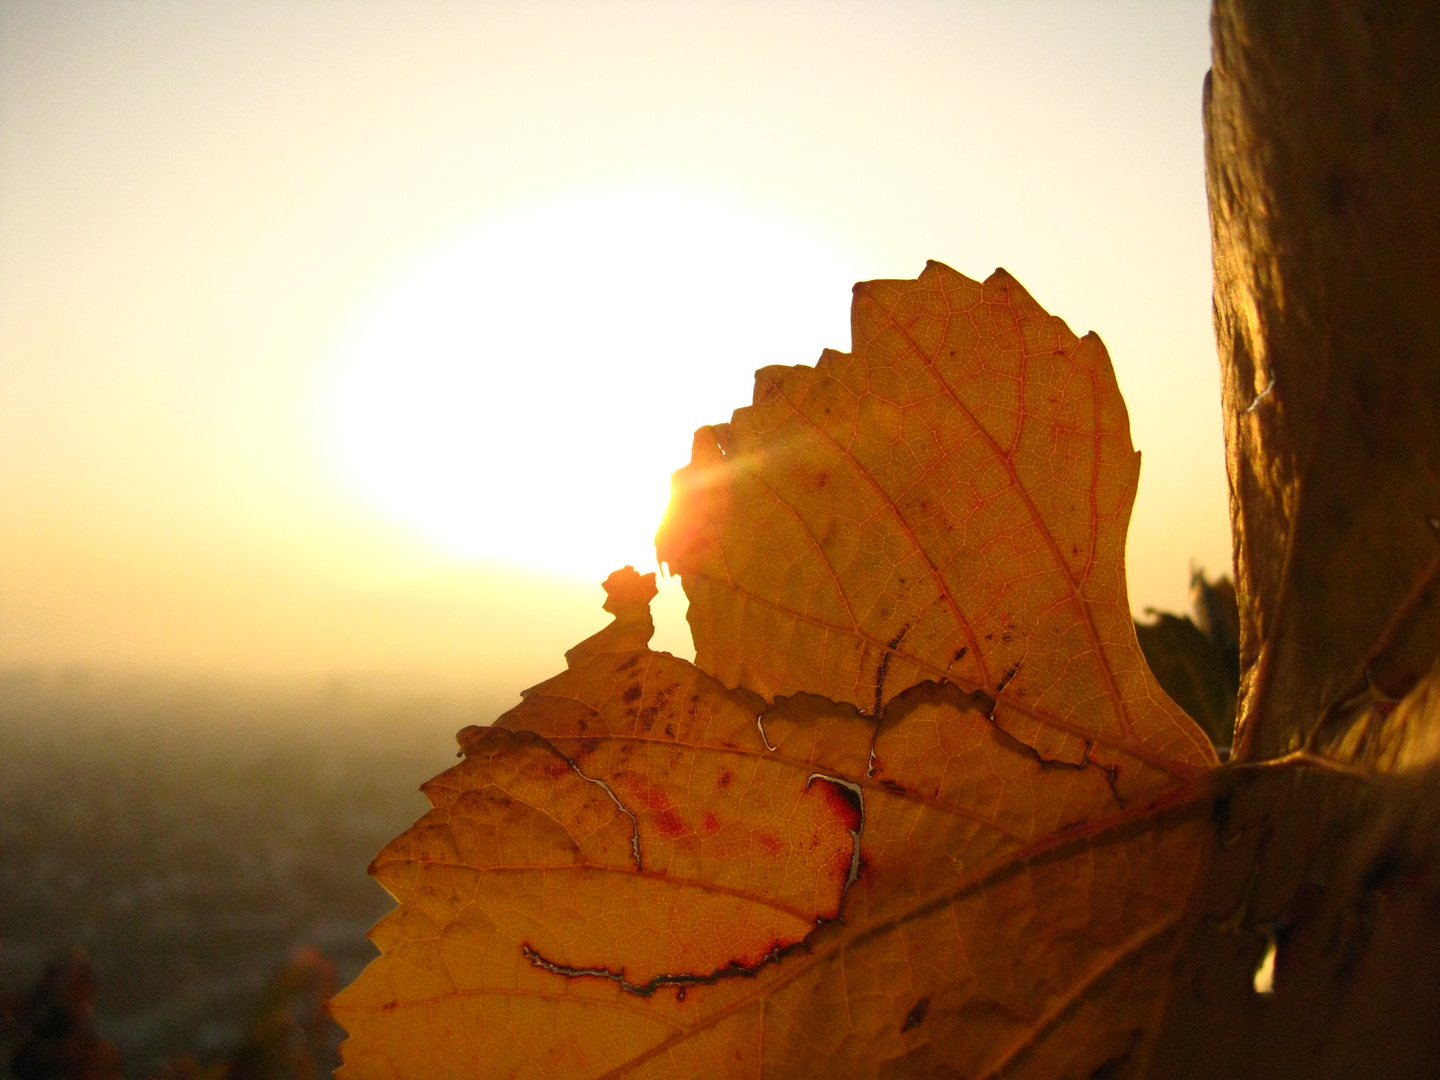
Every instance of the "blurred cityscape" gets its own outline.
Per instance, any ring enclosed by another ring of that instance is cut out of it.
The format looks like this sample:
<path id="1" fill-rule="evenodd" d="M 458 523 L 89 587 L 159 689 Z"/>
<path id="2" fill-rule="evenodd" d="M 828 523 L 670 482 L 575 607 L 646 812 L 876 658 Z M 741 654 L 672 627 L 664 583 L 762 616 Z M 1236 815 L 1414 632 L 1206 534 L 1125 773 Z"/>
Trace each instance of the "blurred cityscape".
<path id="1" fill-rule="evenodd" d="M 337 985 L 346 985 L 375 953 L 364 933 L 394 902 L 365 872 L 377 851 L 427 809 L 417 786 L 455 762 L 454 731 L 493 719 L 509 702 L 354 684 L 243 686 L 227 683 L 0 671 L 0 987 L 14 995 L 34 986 L 47 968 L 82 948 L 93 965 L 96 1031 L 119 1046 L 126 1077 L 150 1077 L 186 1054 L 203 1063 L 235 1051 L 278 973 L 313 948 L 334 964 Z M 331 1023 L 330 1046 L 341 1036 Z"/>
<path id="2" fill-rule="evenodd" d="M 428 809 L 418 785 L 455 763 L 455 731 L 496 718 L 513 700 L 350 682 L 261 685 L 0 670 L 0 1022 L 13 1033 L 25 1026 L 14 1017 L 66 998 L 77 1019 L 68 1049 L 52 1040 L 40 1052 L 85 1057 L 87 1070 L 13 1068 L 16 1047 L 0 1045 L 0 1080 L 69 1076 L 170 1080 L 239 1080 L 328 1075 L 342 1032 L 317 1008 L 334 986 L 346 986 L 375 954 L 364 933 L 394 905 L 365 871 L 377 851 Z M 1193 575 L 1194 617 L 1157 613 L 1137 627 L 1142 649 L 1163 687 L 1227 753 L 1238 681 L 1238 616 L 1232 584 Z"/>

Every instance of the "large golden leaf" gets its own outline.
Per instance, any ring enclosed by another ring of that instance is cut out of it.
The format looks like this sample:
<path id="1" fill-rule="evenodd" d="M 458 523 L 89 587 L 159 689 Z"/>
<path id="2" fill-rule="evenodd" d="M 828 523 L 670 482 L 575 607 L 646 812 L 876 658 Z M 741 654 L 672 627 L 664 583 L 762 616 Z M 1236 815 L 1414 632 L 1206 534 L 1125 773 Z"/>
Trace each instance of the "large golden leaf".
<path id="1" fill-rule="evenodd" d="M 435 809 L 379 855 L 372 870 L 401 903 L 371 934 L 383 953 L 332 1006 L 348 1032 L 343 1077 L 703 1077 L 1086 1075 L 1133 1060 L 1164 1005 L 1164 982 L 1186 906 L 1209 853 L 1208 741 L 1160 692 L 1140 655 L 1125 599 L 1122 549 L 1137 467 L 1109 360 L 1097 338 L 1076 339 L 1001 271 L 982 286 L 934 263 L 919 280 L 857 287 L 854 355 L 827 353 L 816 368 L 765 369 L 755 404 L 723 428 L 701 429 L 658 544 L 690 592 L 699 666 L 648 649 L 653 579 L 625 568 L 606 583 L 614 623 L 567 654 L 568 666 L 493 725 L 460 733 L 464 761 L 425 786 Z"/>
<path id="2" fill-rule="evenodd" d="M 1209 741 L 1159 690 L 1137 645 L 1126 593 L 1123 546 L 1140 466 L 1105 346 L 1093 333 L 1079 339 L 1001 269 L 982 285 L 932 261 L 917 281 L 877 281 L 857 285 L 852 316 L 853 354 L 826 352 L 816 367 L 766 368 L 757 373 L 754 406 L 736 411 L 731 423 L 697 431 L 692 464 L 675 475 L 675 499 L 657 541 L 658 555 L 683 577 L 699 667 L 766 696 L 810 691 L 879 714 L 890 700 L 923 679 L 951 683 L 993 698 L 995 722 L 1048 759 L 1120 768 L 1213 762 Z"/>

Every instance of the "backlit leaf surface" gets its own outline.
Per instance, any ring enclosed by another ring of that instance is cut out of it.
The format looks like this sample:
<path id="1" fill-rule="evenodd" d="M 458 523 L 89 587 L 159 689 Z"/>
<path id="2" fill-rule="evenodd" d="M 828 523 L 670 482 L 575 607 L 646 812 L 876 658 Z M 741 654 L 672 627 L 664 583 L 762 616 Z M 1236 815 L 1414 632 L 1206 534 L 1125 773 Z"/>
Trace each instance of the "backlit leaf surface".
<path id="1" fill-rule="evenodd" d="M 660 558 L 683 576 L 699 665 L 729 685 L 742 685 L 763 695 L 815 692 L 875 713 L 917 681 L 934 680 L 982 691 L 996 701 L 994 721 L 1051 760 L 1154 765 L 1214 760 L 1207 740 L 1159 690 L 1136 643 L 1125 587 L 1124 540 L 1140 468 L 1105 346 L 1094 333 L 1078 339 L 1060 319 L 1049 315 L 1002 269 L 982 284 L 932 262 L 917 281 L 875 281 L 856 286 L 852 318 L 853 354 L 826 352 L 816 367 L 766 368 L 757 373 L 754 406 L 737 411 L 731 422 L 697 431 L 692 464 L 676 475 L 674 501 L 656 543 Z"/>
<path id="2" fill-rule="evenodd" d="M 1208 740 L 1159 690 L 1138 651 L 1124 590 L 1123 542 L 1138 469 L 1114 375 L 1098 337 L 1076 338 L 1001 270 L 983 285 L 932 262 L 919 280 L 857 286 L 853 354 L 826 353 L 815 368 L 767 368 L 757 376 L 756 404 L 699 434 L 656 544 L 691 596 L 697 665 L 648 649 L 653 578 L 625 568 L 605 583 L 614 623 L 569 652 L 567 671 L 533 689 L 493 726 L 460 733 L 464 761 L 424 787 L 435 809 L 380 853 L 372 870 L 400 904 L 371 934 L 383 953 L 332 1006 L 349 1033 L 343 1077 L 715 1077 L 1088 1075 L 1131 1065 L 1164 1006 L 1164 983 L 1186 904 L 1209 857 Z"/>

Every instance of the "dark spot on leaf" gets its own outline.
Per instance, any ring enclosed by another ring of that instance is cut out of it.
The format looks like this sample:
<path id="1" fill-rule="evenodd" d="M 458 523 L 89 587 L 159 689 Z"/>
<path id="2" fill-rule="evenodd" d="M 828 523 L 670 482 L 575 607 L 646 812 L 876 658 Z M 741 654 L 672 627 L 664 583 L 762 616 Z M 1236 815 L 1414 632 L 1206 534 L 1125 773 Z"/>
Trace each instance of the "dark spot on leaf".
<path id="1" fill-rule="evenodd" d="M 1129 1044 L 1122 1052 L 1107 1060 L 1093 1070 L 1089 1075 L 1089 1080 L 1109 1080 L 1113 1077 L 1120 1075 L 1122 1069 L 1131 1056 L 1143 1037 L 1143 1031 L 1137 1029 L 1132 1031 Z"/>
<path id="2" fill-rule="evenodd" d="M 887 644 L 887 650 L 881 659 L 877 667 L 874 686 L 873 716 L 880 717 L 883 706 L 883 689 L 890 661 L 895 651 L 903 641 L 912 625 L 907 622 Z"/>
<path id="3" fill-rule="evenodd" d="M 729 786 L 733 779 L 733 774 L 728 770 L 722 770 L 719 777 L 718 786 L 723 789 Z"/>
<path id="4" fill-rule="evenodd" d="M 921 997 L 907 1014 L 901 1026 L 901 1032 L 907 1032 L 923 1023 L 928 1013 L 930 1002 L 930 997 Z"/>
<path id="5" fill-rule="evenodd" d="M 1003 692 L 1006 687 L 1013 679 L 1021 668 L 1021 663 L 1017 661 L 1008 668 L 1002 677 L 996 688 L 997 693 Z"/>
<path id="6" fill-rule="evenodd" d="M 663 836 L 672 839 L 689 832 L 682 820 L 673 810 L 666 809 L 655 812 L 654 820 L 657 828 Z"/>
<path id="7" fill-rule="evenodd" d="M 632 703 L 640 698 L 643 692 L 642 688 L 639 684 L 635 684 L 625 690 L 622 695 L 622 700 L 627 703 Z"/>

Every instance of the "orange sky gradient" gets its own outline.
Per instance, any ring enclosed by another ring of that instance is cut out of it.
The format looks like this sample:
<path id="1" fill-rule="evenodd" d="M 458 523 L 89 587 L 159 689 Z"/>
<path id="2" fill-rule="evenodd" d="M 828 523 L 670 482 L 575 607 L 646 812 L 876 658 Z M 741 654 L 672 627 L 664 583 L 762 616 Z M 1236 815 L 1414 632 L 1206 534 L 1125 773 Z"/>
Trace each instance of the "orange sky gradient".
<path id="1" fill-rule="evenodd" d="M 931 257 L 979 279 L 1002 265 L 1078 333 L 1095 329 L 1109 346 L 1144 463 L 1129 544 L 1131 606 L 1185 610 L 1190 564 L 1228 573 L 1230 558 L 1202 164 L 1200 89 L 1209 54 L 1206 2 L 779 3 L 99 2 L 0 0 L 0 667 L 72 667 L 242 675 L 380 675 L 515 691 L 563 668 L 563 650 L 604 623 L 599 582 L 614 561 L 654 569 L 649 540 L 664 504 L 664 478 L 688 459 L 688 432 L 748 402 L 750 372 L 767 363 L 813 363 L 823 347 L 847 348 L 848 284 L 857 278 L 914 277 Z M 658 646 L 689 655 L 678 582 L 657 600 Z"/>

